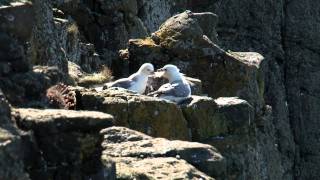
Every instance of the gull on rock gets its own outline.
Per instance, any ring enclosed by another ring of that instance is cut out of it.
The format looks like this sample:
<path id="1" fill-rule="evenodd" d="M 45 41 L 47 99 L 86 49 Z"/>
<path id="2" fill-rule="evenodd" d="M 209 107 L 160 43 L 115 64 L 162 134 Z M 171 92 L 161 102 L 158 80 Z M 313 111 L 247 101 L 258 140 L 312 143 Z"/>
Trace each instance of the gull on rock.
<path id="1" fill-rule="evenodd" d="M 156 91 L 149 93 L 148 95 L 159 97 L 168 100 L 173 101 L 178 103 L 184 100 L 189 98 L 191 95 L 191 89 L 189 84 L 183 75 L 178 68 L 174 65 L 169 64 L 164 66 L 164 67 L 157 70 L 157 74 L 160 73 L 160 76 L 166 78 L 170 82 L 163 85 Z"/>
<path id="2" fill-rule="evenodd" d="M 107 83 L 105 85 L 103 89 L 105 89 L 113 87 L 118 87 L 130 90 L 131 91 L 136 92 L 139 94 L 143 94 L 145 91 L 147 84 L 149 74 L 150 75 L 154 74 L 154 68 L 152 64 L 150 63 L 146 63 L 142 65 L 137 72 L 131 75 L 127 78 L 125 78 L 119 79 L 113 82 Z"/>

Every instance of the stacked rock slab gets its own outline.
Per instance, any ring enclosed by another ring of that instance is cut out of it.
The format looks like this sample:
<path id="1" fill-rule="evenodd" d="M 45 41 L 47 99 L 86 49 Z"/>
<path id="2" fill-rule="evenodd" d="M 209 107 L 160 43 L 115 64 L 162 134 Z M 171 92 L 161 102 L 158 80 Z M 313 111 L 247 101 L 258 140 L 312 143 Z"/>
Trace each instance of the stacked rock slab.
<path id="1" fill-rule="evenodd" d="M 102 145 L 104 149 L 102 159 L 105 160 L 111 159 L 116 162 L 117 174 L 117 178 L 124 179 L 138 179 L 143 178 L 147 179 L 162 178 L 169 179 L 173 178 L 190 179 L 214 179 L 212 177 L 219 179 L 223 178 L 225 171 L 225 162 L 223 157 L 219 154 L 215 148 L 209 145 L 183 141 L 171 141 L 161 138 L 153 138 L 142 133 L 122 127 L 113 127 L 102 130 L 101 132 L 104 136 L 104 140 Z"/>
<path id="2" fill-rule="evenodd" d="M 261 162 L 256 159 L 261 150 L 257 149 L 256 143 L 264 136 L 258 137 L 255 128 L 259 122 L 263 127 L 264 121 L 269 121 L 270 119 L 264 115 L 258 116 L 255 115 L 255 109 L 247 101 L 234 97 L 229 97 L 214 99 L 202 96 L 192 96 L 191 102 L 186 102 L 179 106 L 170 102 L 151 97 L 135 95 L 127 91 L 116 89 L 108 89 L 98 93 L 93 90 L 77 89 L 78 98 L 77 101 L 81 103 L 83 109 L 99 110 L 114 115 L 115 119 L 115 124 L 123 126 L 146 133 L 154 137 L 163 137 L 171 139 L 191 139 L 192 141 L 203 142 L 212 145 L 218 149 L 226 159 L 226 170 L 227 178 L 234 179 L 237 177 L 252 177 L 261 170 L 252 165 Z M 269 145 L 269 151 L 273 152 L 276 147 Z M 247 158 L 251 163 L 247 167 L 244 162 Z M 265 171 L 269 171 L 271 167 L 266 167 Z M 269 130 L 272 127 L 265 127 Z M 133 106 L 129 104 L 135 102 Z M 213 177 L 218 178 L 218 176 Z"/>
<path id="3" fill-rule="evenodd" d="M 15 109 L 13 115 L 19 128 L 20 128 L 26 131 L 32 131 L 37 144 L 38 149 L 41 153 L 44 163 L 43 165 L 45 170 L 41 173 L 35 167 L 31 167 L 30 172 L 32 179 L 95 179 L 101 179 L 104 177 L 112 179 L 114 176 L 114 169 L 112 164 L 105 168 L 102 165 L 100 160 L 102 139 L 99 134 L 99 130 L 109 127 L 113 125 L 113 116 L 99 112 L 60 110 L 49 109 L 45 110 L 31 109 Z"/>
<path id="4" fill-rule="evenodd" d="M 159 137 L 157 136 L 172 139 L 190 140 L 190 135 L 187 126 L 187 122 L 184 117 L 182 112 L 176 104 L 167 101 L 152 97 L 134 94 L 122 89 L 118 89 L 108 89 L 101 92 L 97 92 L 94 90 L 77 89 L 76 91 L 78 99 L 77 100 L 79 109 L 90 110 L 94 110 L 108 113 L 113 115 L 115 119 L 115 124 L 121 126 L 125 126 L 145 133 L 152 136 Z"/>

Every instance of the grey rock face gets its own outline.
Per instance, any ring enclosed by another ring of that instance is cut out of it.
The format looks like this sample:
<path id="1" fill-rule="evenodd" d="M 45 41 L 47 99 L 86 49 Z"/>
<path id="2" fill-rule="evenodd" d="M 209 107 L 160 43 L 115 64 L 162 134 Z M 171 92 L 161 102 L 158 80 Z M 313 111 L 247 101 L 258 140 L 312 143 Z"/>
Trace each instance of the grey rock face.
<path id="1" fill-rule="evenodd" d="M 7 98 L 13 105 L 18 106 L 22 106 L 26 107 L 33 104 L 31 102 L 40 101 L 46 93 L 46 89 L 55 84 L 59 82 L 63 82 L 64 74 L 60 72 L 57 68 L 53 67 L 41 66 L 35 66 L 32 71 L 22 72 L 12 72 L 5 76 L 0 79 L 0 86 L 5 94 Z"/>
<path id="2" fill-rule="evenodd" d="M 54 24 L 52 6 L 52 1 L 43 0 L 35 0 L 33 3 L 35 13 L 35 22 L 33 28 L 32 36 L 31 41 L 31 59 L 34 64 L 43 65 L 56 66 L 64 73 L 68 73 L 68 66 L 67 59 L 65 51 L 59 42 L 60 38 L 55 33 L 59 33 L 56 28 Z"/>
<path id="3" fill-rule="evenodd" d="M 140 0 L 136 2 L 138 2 L 139 10 L 139 16 L 144 23 L 145 27 L 147 27 L 149 34 L 157 30 L 162 23 L 171 16 L 172 1 L 168 0 L 158 1 L 160 0 Z"/>
<path id="4" fill-rule="evenodd" d="M 14 109 L 13 116 L 18 126 L 25 131 L 32 131 L 42 157 L 46 171 L 42 174 L 38 172 L 32 172 L 33 179 L 79 179 L 83 178 L 94 179 L 103 179 L 104 173 L 108 172 L 111 175 L 112 168 L 109 169 L 102 166 L 100 159 L 101 151 L 100 145 L 102 141 L 99 132 L 102 129 L 112 126 L 113 116 L 99 112 L 93 112 L 60 110 L 46 109 L 48 110 L 28 109 Z"/>
<path id="5" fill-rule="evenodd" d="M 0 146 L 0 179 L 10 179 L 25 180 L 29 180 L 29 177 L 25 170 L 25 166 L 23 161 L 24 153 L 21 149 L 26 147 L 23 147 L 23 142 L 18 129 L 14 125 L 10 118 L 10 113 L 11 109 L 2 92 L 0 88 Z"/>
<path id="6" fill-rule="evenodd" d="M 195 12 L 202 12 L 207 11 L 215 13 L 220 17 L 216 29 L 219 35 L 219 45 L 224 49 L 230 49 L 236 51 L 255 51 L 264 55 L 264 61 L 259 65 L 258 75 L 263 71 L 265 78 L 264 86 L 259 84 L 260 95 L 264 95 L 265 103 L 272 106 L 272 116 L 258 118 L 259 123 L 255 135 L 259 138 L 255 150 L 259 151 L 254 157 L 274 170 L 267 172 L 264 167 L 259 169 L 260 179 L 316 179 L 319 175 L 318 131 L 319 88 L 319 60 L 319 16 L 317 16 L 319 5 L 316 1 L 308 0 L 304 1 L 246 0 L 217 1 L 203 0 L 199 1 L 189 0 L 170 1 L 166 0 L 138 1 L 134 0 L 112 1 L 84 1 L 74 0 L 68 1 L 58 0 L 53 2 L 66 13 L 71 15 L 76 21 L 82 34 L 81 41 L 86 44 L 93 43 L 95 47 L 84 46 L 83 65 L 90 71 L 96 66 L 90 66 L 100 59 L 90 50 L 96 48 L 105 64 L 114 64 L 120 61 L 110 61 L 117 58 L 117 50 L 126 47 L 129 38 L 137 38 L 151 32 L 155 31 L 164 20 L 180 10 L 190 9 Z M 1 86 L 10 100 L 20 98 L 20 94 L 37 95 L 39 91 L 32 90 L 31 93 L 24 90 L 34 86 L 30 82 L 37 82 L 38 78 L 30 78 L 26 84 L 20 81 L 27 76 L 15 75 L 14 79 L 22 85 L 16 86 L 10 85 L 1 79 Z M 32 31 L 28 28 L 32 24 L 25 21 L 20 21 L 21 17 L 15 15 L 14 9 L 10 8 L 10 12 L 19 23 L 10 23 L 13 16 L 0 16 L 0 24 L 6 23 L 5 28 L 23 38 Z M 173 62 L 182 67 L 189 65 L 180 58 L 176 59 L 162 53 L 163 49 L 157 46 L 150 49 L 143 46 L 140 51 L 147 54 L 148 60 L 153 60 L 159 64 Z M 27 71 L 28 67 L 20 63 L 25 61 L 15 61 L 20 58 L 20 50 L 15 50 L 8 56 L 6 47 L 4 51 L 0 51 L 0 57 L 9 57 L 19 64 L 13 66 L 6 62 L 0 62 L 0 70 L 1 78 L 5 75 L 10 75 L 12 71 Z M 134 66 L 140 63 L 133 63 L 126 69 L 125 73 L 136 70 Z M 209 83 L 203 81 L 204 90 L 208 91 Z M 205 34 L 214 42 L 208 30 Z M 15 92 L 10 94 L 4 87 L 10 89 Z M 29 19 L 30 15 L 26 10 L 25 18 Z M 104 4 L 104 11 L 100 11 L 101 4 Z M 241 170 L 234 178 L 241 177 Z M 202 67 L 208 67 L 208 63 L 204 63 Z M 119 66 L 127 65 L 128 60 Z M 240 165 L 244 165 L 246 161 L 242 160 Z M 251 167 L 254 171 L 260 168 Z M 4 38 L 4 42 L 12 42 Z M 199 72 L 207 73 L 199 68 Z M 8 44 L 0 43 L 1 47 Z M 4 0 L 0 4 L 9 2 Z M 187 70 L 187 74 L 193 72 Z M 211 25 L 209 21 L 204 22 Z M 15 70 L 16 66 L 20 70 Z M 232 92 L 232 96 L 236 93 Z"/>
<path id="7" fill-rule="evenodd" d="M 288 104 L 290 121 L 294 136 L 295 141 L 297 146 L 295 160 L 295 167 L 296 177 L 303 179 L 312 179 L 316 178 L 320 175 L 319 158 L 320 160 L 319 143 L 319 133 L 320 121 L 319 123 L 320 96 L 319 85 L 320 73 L 319 69 L 320 65 L 319 59 L 320 55 L 319 43 L 320 37 L 318 30 L 320 27 L 319 16 L 312 15 L 320 10 L 319 4 L 309 0 L 304 2 L 295 2 L 291 3 L 287 2 L 284 4 L 285 10 L 285 20 L 283 38 L 283 48 L 285 52 L 285 63 L 284 67 L 285 75 L 285 81 Z M 309 10 L 307 11 L 302 11 L 301 8 Z"/>
<path id="8" fill-rule="evenodd" d="M 319 153 L 314 151 L 318 148 L 317 138 L 319 123 L 318 118 L 319 98 L 319 74 L 317 69 L 319 69 L 319 34 L 317 30 L 319 27 L 319 16 L 313 15 L 320 10 L 319 4 L 314 1 L 267 1 L 263 0 L 255 1 L 251 0 L 239 1 L 217 1 L 213 3 L 208 1 L 202 1 L 203 3 L 199 4 L 195 1 L 186 7 L 196 11 L 214 11 L 219 17 L 219 24 L 217 29 L 219 36 L 220 44 L 226 48 L 239 51 L 255 51 L 260 52 L 266 57 L 265 73 L 266 77 L 265 96 L 266 103 L 272 106 L 273 112 L 273 119 L 270 126 L 274 127 L 277 135 L 274 140 L 281 155 L 281 162 L 282 176 L 275 178 L 282 179 L 313 179 L 319 176 L 319 164 L 318 166 Z M 270 136 L 269 140 L 274 139 Z"/>
<path id="9" fill-rule="evenodd" d="M 182 174 L 191 171 L 189 177 L 185 175 L 183 178 L 192 179 L 195 177 L 199 176 L 205 179 L 212 179 L 191 166 L 186 164 L 185 161 L 190 164 L 196 167 L 203 172 L 213 177 L 217 177 L 219 179 L 223 177 L 225 172 L 225 162 L 223 157 L 218 153 L 213 146 L 197 143 L 181 141 L 171 141 L 161 138 L 153 138 L 142 133 L 121 127 L 113 127 L 102 130 L 101 132 L 104 136 L 104 141 L 102 145 L 104 149 L 102 158 L 105 159 L 109 158 L 116 160 L 117 172 L 118 178 L 125 175 L 129 176 L 131 175 L 135 176 L 134 170 L 150 178 L 158 177 L 162 172 L 167 174 L 166 178 L 172 178 L 181 173 Z M 155 171 L 146 164 L 150 164 L 154 168 L 158 166 Z M 178 164 L 173 167 L 169 165 Z M 159 168 L 162 166 L 169 168 Z M 138 167 L 138 165 L 143 165 L 145 166 Z M 149 168 L 151 170 L 142 170 Z M 129 174 L 130 170 L 133 171 Z"/>

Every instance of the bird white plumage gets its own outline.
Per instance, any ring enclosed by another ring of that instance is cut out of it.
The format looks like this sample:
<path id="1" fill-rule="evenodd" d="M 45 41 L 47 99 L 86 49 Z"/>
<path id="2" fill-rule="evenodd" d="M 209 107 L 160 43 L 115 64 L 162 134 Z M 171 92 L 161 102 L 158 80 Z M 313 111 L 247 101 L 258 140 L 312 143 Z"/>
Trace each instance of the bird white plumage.
<path id="1" fill-rule="evenodd" d="M 149 95 L 154 95 L 159 97 L 165 99 L 177 102 L 178 101 L 182 99 L 184 99 L 190 96 L 191 96 L 191 89 L 189 84 L 186 80 L 183 75 L 175 65 L 167 64 L 169 65 L 166 65 L 162 68 L 157 70 L 157 72 L 163 73 L 159 76 L 161 76 L 169 80 L 169 83 L 167 83 L 163 85 L 156 91 L 148 94 Z"/>
<path id="2" fill-rule="evenodd" d="M 105 88 L 118 87 L 119 87 L 142 94 L 144 93 L 147 85 L 148 77 L 148 76 L 153 74 L 154 72 L 154 68 L 152 64 L 150 63 L 146 63 L 142 65 L 137 72 L 131 75 L 127 78 L 125 78 L 119 79 L 113 82 L 105 84 Z"/>

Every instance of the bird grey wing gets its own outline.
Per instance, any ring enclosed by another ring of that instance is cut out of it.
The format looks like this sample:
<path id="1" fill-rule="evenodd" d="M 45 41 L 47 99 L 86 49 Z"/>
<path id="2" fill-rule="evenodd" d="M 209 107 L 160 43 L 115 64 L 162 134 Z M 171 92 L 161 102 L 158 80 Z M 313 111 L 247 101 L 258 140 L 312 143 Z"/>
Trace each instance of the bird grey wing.
<path id="1" fill-rule="evenodd" d="M 180 83 L 178 84 L 179 83 L 173 85 L 174 87 L 174 96 L 179 97 L 186 97 L 191 95 L 191 89 L 189 84 L 187 83 Z"/>
<path id="2" fill-rule="evenodd" d="M 168 96 L 181 97 L 186 97 L 191 95 L 191 90 L 189 84 L 185 83 L 182 83 L 178 82 L 180 83 L 175 83 L 171 84 L 171 88 L 166 91 L 163 91 L 162 95 Z"/>
<path id="3" fill-rule="evenodd" d="M 159 92 L 157 93 L 163 95 L 163 94 L 167 95 L 171 95 L 174 96 L 175 90 L 175 86 L 177 85 L 168 83 L 163 85 L 157 90 Z"/>
<path id="4" fill-rule="evenodd" d="M 164 93 L 166 93 L 172 90 L 173 88 L 170 83 L 167 83 L 163 85 L 158 88 L 159 89 L 155 91 L 148 94 L 149 95 L 154 95 L 158 96 Z"/>
<path id="5" fill-rule="evenodd" d="M 120 87 L 126 89 L 130 88 L 134 82 L 132 80 L 128 79 L 121 79 L 119 80 L 118 80 L 111 84 L 110 85 L 109 87 Z"/>

